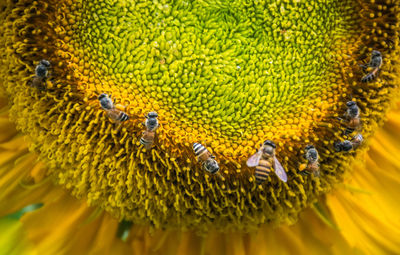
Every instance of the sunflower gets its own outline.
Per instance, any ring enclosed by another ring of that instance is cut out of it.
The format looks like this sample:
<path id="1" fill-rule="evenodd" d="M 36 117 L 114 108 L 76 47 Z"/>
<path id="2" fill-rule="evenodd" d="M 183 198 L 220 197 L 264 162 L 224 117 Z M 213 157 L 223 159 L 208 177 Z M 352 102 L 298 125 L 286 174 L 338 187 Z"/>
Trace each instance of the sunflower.
<path id="1" fill-rule="evenodd" d="M 399 147 L 396 143 L 396 112 L 386 115 L 398 101 L 399 5 L 398 1 L 232 1 L 123 1 L 39 1 L 20 0 L 2 2 L 0 6 L 2 23 L 0 27 L 1 90 L 7 99 L 2 99 L 0 177 L 1 215 L 10 215 L 24 208 L 17 218 L 3 220 L 13 234 L 24 235 L 28 249 L 47 254 L 74 253 L 86 254 L 135 252 L 139 254 L 152 253 L 197 253 L 258 254 L 266 250 L 309 251 L 398 253 L 398 222 L 393 194 L 397 192 L 399 162 L 394 158 Z M 267 174 L 250 166 L 247 160 L 258 151 L 261 145 L 274 147 L 275 158 L 281 162 L 282 168 L 265 166 Z M 306 156 L 311 144 L 319 153 L 319 171 L 309 171 L 310 158 Z M 382 132 L 375 133 L 384 122 L 386 116 L 390 118 Z"/>

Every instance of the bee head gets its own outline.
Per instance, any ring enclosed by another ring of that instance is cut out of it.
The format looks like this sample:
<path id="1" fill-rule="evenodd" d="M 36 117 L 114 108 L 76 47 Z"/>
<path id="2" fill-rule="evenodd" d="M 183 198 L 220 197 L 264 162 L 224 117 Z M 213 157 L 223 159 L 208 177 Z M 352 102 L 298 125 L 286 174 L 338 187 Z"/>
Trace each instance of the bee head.
<path id="1" fill-rule="evenodd" d="M 46 67 L 42 65 L 37 65 L 39 66 L 36 66 L 35 72 L 37 77 L 44 78 L 47 76 L 48 71 Z"/>
<path id="2" fill-rule="evenodd" d="M 220 169 L 218 164 L 217 161 L 211 158 L 210 158 L 205 162 L 206 170 L 212 173 L 214 173 L 218 171 Z"/>
<path id="3" fill-rule="evenodd" d="M 318 153 L 315 149 L 313 145 L 312 148 L 308 150 L 307 149 L 306 155 L 306 159 L 308 159 L 308 160 L 313 162 L 317 160 L 318 158 Z"/>
<path id="4" fill-rule="evenodd" d="M 111 109 L 113 108 L 113 104 L 110 98 L 107 94 L 103 93 L 99 95 L 98 98 L 100 102 L 101 107 L 104 109 Z"/>
<path id="5" fill-rule="evenodd" d="M 339 142 L 335 143 L 335 149 L 337 152 L 344 151 L 350 151 L 353 147 L 352 143 L 350 141 L 346 140 L 342 142 Z"/>
<path id="6" fill-rule="evenodd" d="M 47 60 L 44 59 L 40 61 L 40 65 L 42 65 L 48 68 L 50 67 L 50 62 Z"/>
<path id="7" fill-rule="evenodd" d="M 339 142 L 335 142 L 334 145 L 335 151 L 338 152 L 342 151 L 342 143 L 338 141 Z"/>
<path id="8" fill-rule="evenodd" d="M 374 50 L 372 52 L 372 57 L 380 57 L 381 55 L 380 51 Z"/>
<path id="9" fill-rule="evenodd" d="M 315 149 L 316 148 L 312 145 L 307 145 L 305 148 L 305 150 Z"/>
<path id="10" fill-rule="evenodd" d="M 275 150 L 276 146 L 275 143 L 270 140 L 265 140 L 267 141 L 264 141 L 263 145 L 266 146 L 270 146 L 274 148 Z"/>
<path id="11" fill-rule="evenodd" d="M 273 155 L 274 151 L 276 147 L 276 145 L 270 140 L 266 140 L 263 144 L 262 150 L 264 151 L 262 152 L 268 154 Z"/>
<path id="12" fill-rule="evenodd" d="M 314 161 L 317 160 L 318 156 L 318 154 L 314 146 L 312 145 L 307 145 L 305 148 L 305 153 L 303 154 L 303 158 L 304 158 L 308 160 Z"/>
<path id="13" fill-rule="evenodd" d="M 103 93 L 99 95 L 98 98 L 100 100 L 104 99 L 102 98 L 106 98 L 109 96 L 107 94 Z"/>
<path id="14" fill-rule="evenodd" d="M 356 102 L 354 101 L 348 101 L 346 104 L 347 107 L 350 108 L 354 106 L 356 106 Z"/>
<path id="15" fill-rule="evenodd" d="M 159 115 L 155 112 L 149 112 L 147 116 L 147 118 L 157 118 L 158 116 Z"/>

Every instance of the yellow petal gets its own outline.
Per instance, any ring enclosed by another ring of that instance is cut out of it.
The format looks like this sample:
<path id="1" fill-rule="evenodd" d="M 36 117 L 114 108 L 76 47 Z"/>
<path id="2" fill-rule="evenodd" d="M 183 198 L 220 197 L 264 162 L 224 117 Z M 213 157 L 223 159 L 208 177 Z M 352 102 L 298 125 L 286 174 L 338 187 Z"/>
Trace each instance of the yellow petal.
<path id="1" fill-rule="evenodd" d="M 70 243 L 69 239 L 73 238 L 80 227 L 80 225 L 90 214 L 90 212 L 84 204 L 78 203 L 75 199 L 64 193 L 64 195 L 55 201 L 46 203 L 42 208 L 34 212 L 25 214 L 21 219 L 24 224 L 25 228 L 29 230 L 28 235 L 30 240 L 32 240 L 37 246 L 38 251 L 44 254 L 58 254 L 66 251 L 71 248 L 67 243 Z"/>
<path id="2" fill-rule="evenodd" d="M 27 239 L 23 230 L 22 224 L 17 220 L 8 217 L 0 218 L 0 255 L 22 255 L 20 254 L 32 255 L 37 254 L 34 248 L 31 243 Z"/>
<path id="3" fill-rule="evenodd" d="M 41 208 L 34 212 L 25 214 L 22 218 L 23 223 L 28 232 L 29 239 L 35 243 L 36 247 L 40 254 L 131 254 L 132 251 L 128 244 L 122 242 L 116 235 L 118 222 L 109 215 L 104 212 L 91 222 L 87 221 L 94 209 L 87 206 L 85 202 L 77 200 L 68 194 L 64 192 L 62 196 L 54 201 L 49 201 Z"/>
<path id="4" fill-rule="evenodd" d="M 397 155 L 400 155 L 400 138 L 399 134 L 400 126 L 400 112 L 398 110 L 388 115 L 388 121 L 380 131 L 376 133 L 374 137 L 370 142 L 370 150 L 365 156 L 363 162 L 358 162 L 354 164 L 354 170 L 352 178 L 348 183 L 352 186 L 368 192 L 356 192 L 352 189 L 343 188 L 338 190 L 327 196 L 327 203 L 343 235 L 353 247 L 357 247 L 367 254 L 400 254 L 400 205 L 398 201 L 400 194 L 400 160 Z"/>

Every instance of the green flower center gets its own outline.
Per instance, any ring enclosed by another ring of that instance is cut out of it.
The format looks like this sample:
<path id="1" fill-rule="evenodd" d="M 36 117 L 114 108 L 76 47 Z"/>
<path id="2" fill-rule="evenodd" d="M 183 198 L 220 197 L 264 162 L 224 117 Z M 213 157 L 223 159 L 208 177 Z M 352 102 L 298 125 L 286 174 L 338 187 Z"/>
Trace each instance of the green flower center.
<path id="1" fill-rule="evenodd" d="M 288 130 L 284 124 L 295 124 L 297 130 L 309 128 L 316 107 L 310 106 L 319 103 L 331 104 L 337 101 L 337 95 L 332 94 L 337 85 L 330 82 L 329 77 L 335 78 L 331 71 L 337 60 L 334 54 L 341 46 L 341 40 L 356 36 L 347 32 L 355 30 L 355 22 L 348 19 L 357 15 L 349 2 L 345 4 L 332 1 L 326 4 L 303 2 L 292 3 L 276 2 L 245 3 L 238 1 L 203 1 L 170 3 L 164 2 L 157 3 L 145 2 L 136 4 L 118 1 L 112 4 L 94 2 L 82 5 L 83 12 L 76 23 L 78 31 L 72 38 L 83 48 L 90 46 L 89 61 L 97 73 L 122 83 L 125 89 L 134 88 L 144 95 L 148 95 L 170 110 L 174 116 L 173 122 L 180 126 L 185 123 L 206 127 L 207 131 L 216 133 L 213 139 L 230 138 L 231 142 L 244 143 L 243 134 L 256 135 L 260 132 L 274 131 L 277 137 Z M 299 118 L 308 118 L 308 122 L 299 124 Z M 322 93 L 326 98 L 315 98 Z"/>

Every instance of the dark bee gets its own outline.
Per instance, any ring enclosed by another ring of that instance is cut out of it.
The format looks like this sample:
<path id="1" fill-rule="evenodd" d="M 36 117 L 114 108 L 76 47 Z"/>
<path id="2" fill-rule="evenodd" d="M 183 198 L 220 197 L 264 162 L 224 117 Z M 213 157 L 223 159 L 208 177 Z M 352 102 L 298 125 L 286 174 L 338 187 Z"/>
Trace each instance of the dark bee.
<path id="1" fill-rule="evenodd" d="M 129 116 L 124 112 L 116 108 L 110 96 L 104 93 L 103 93 L 99 95 L 98 99 L 103 110 L 105 110 L 108 117 L 119 124 L 122 122 L 129 120 Z"/>
<path id="2" fill-rule="evenodd" d="M 146 119 L 144 124 L 146 128 L 145 132 L 144 130 L 140 141 L 140 143 L 143 144 L 146 149 L 152 148 L 151 147 L 152 143 L 153 144 L 156 132 L 156 130 L 159 126 L 158 118 L 157 120 L 158 114 L 155 112 L 151 112 L 147 114 Z"/>
<path id="3" fill-rule="evenodd" d="M 306 164 L 302 164 L 300 167 L 300 172 L 301 174 L 306 176 L 310 174 L 311 172 L 314 173 L 315 176 L 318 177 L 320 176 L 319 161 L 319 157 L 318 153 L 316 149 L 313 145 L 307 145 L 305 149 L 305 153 L 304 157 L 308 160 L 308 163 Z"/>
<path id="4" fill-rule="evenodd" d="M 372 68 L 372 71 L 364 76 L 362 77 L 361 81 L 365 83 L 366 82 L 370 82 L 377 76 L 378 72 L 380 69 L 383 61 L 381 53 L 379 51 L 373 50 L 371 55 L 370 62 L 366 65 L 361 65 L 361 66 L 365 71 L 368 67 Z"/>
<path id="5" fill-rule="evenodd" d="M 355 135 L 351 141 L 347 140 L 342 141 L 344 142 L 339 142 L 335 143 L 334 147 L 337 152 L 343 151 L 347 152 L 353 150 L 357 148 L 361 145 L 363 141 L 363 137 L 361 134 L 357 134 L 356 137 Z"/>
<path id="6" fill-rule="evenodd" d="M 46 89 L 46 82 L 50 75 L 49 74 L 49 70 L 51 65 L 49 61 L 42 59 L 36 67 L 35 70 L 35 77 L 32 79 L 31 86 L 36 88 L 42 91 Z"/>
<path id="7" fill-rule="evenodd" d="M 347 109 L 344 115 L 345 120 L 346 124 L 346 128 L 344 132 L 343 131 L 344 135 L 347 135 L 352 133 L 357 129 L 358 131 L 361 127 L 361 121 L 359 115 L 360 115 L 360 111 L 358 106 L 357 106 L 356 102 L 352 101 L 350 101 L 346 103 Z"/>
<path id="8" fill-rule="evenodd" d="M 193 145 L 193 149 L 196 157 L 197 157 L 198 161 L 202 162 L 203 166 L 204 169 L 208 172 L 212 174 L 215 174 L 222 178 L 221 174 L 219 172 L 219 166 L 216 160 L 215 161 L 215 156 L 211 155 L 211 154 L 202 144 L 198 143 L 194 143 Z"/>

